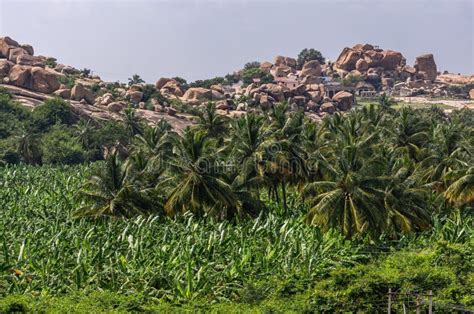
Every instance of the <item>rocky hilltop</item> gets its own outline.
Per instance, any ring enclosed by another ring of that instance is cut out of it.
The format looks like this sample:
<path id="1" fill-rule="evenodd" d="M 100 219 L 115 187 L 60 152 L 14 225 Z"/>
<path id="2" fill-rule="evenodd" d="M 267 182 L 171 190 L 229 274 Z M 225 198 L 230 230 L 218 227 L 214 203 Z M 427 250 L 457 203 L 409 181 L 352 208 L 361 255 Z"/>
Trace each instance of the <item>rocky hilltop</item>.
<path id="1" fill-rule="evenodd" d="M 24 105 L 33 106 L 50 97 L 59 97 L 69 100 L 78 113 L 104 119 L 116 118 L 123 108 L 132 105 L 138 109 L 141 115 L 150 120 L 165 117 L 181 127 L 187 126 L 189 116 L 185 113 L 206 102 L 213 101 L 223 114 L 240 114 L 247 111 L 268 110 L 276 102 L 286 101 L 293 110 L 303 110 L 315 119 L 334 112 L 351 110 L 356 101 L 356 96 L 372 98 L 382 93 L 398 96 L 413 96 L 474 98 L 474 76 L 463 76 L 439 72 L 433 54 L 418 55 L 413 66 L 408 65 L 402 53 L 394 50 L 385 50 L 371 44 L 360 44 L 344 48 L 335 62 L 323 62 L 319 60 L 309 60 L 300 65 L 295 57 L 277 56 L 273 62 L 254 62 L 243 69 L 228 75 L 231 79 L 222 80 L 212 84 L 189 83 L 179 78 L 159 78 L 155 85 L 145 84 L 139 77 L 130 80 L 129 84 L 104 82 L 99 76 L 90 75 L 89 69 L 79 70 L 71 66 L 58 63 L 55 58 L 35 55 L 32 45 L 21 44 L 9 37 L 2 37 L 0 41 L 0 83 L 14 94 Z"/>

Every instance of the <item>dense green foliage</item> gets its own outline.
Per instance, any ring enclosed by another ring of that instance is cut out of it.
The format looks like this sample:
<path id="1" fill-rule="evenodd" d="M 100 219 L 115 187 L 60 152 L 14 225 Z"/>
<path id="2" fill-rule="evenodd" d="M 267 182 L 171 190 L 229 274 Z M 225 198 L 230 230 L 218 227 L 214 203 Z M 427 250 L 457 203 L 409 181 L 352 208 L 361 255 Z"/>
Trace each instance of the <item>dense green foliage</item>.
<path id="1" fill-rule="evenodd" d="M 124 121 L 129 134 L 136 137 L 128 151 L 130 155 L 125 161 L 116 151 L 105 164 L 104 170 L 92 178 L 81 193 L 86 203 L 83 214 L 97 216 L 105 215 L 132 216 L 138 213 L 163 214 L 174 216 L 191 212 L 196 215 L 225 219 L 253 217 L 267 210 L 261 201 L 262 191 L 282 207 L 284 212 L 289 212 L 287 201 L 289 193 L 308 206 L 307 221 L 324 229 L 336 228 L 349 238 L 368 235 L 374 239 L 385 233 L 396 239 L 400 234 L 430 230 L 434 213 L 446 215 L 457 210 L 472 212 L 474 188 L 472 181 L 473 147 L 472 138 L 471 111 L 459 111 L 448 117 L 440 110 L 417 111 L 406 109 L 396 111 L 391 108 L 390 101 L 382 97 L 380 106 L 372 105 L 343 116 L 337 114 L 324 120 L 320 125 L 305 119 L 303 112 L 290 112 L 285 104 L 277 104 L 267 116 L 250 114 L 231 120 L 218 114 L 211 103 L 199 112 L 197 125 L 178 135 L 163 120 L 155 127 L 143 126 L 130 108 L 125 112 Z"/>
<path id="2" fill-rule="evenodd" d="M 250 84 L 252 83 L 254 79 L 259 79 L 261 83 L 265 84 L 266 83 L 270 83 L 274 81 L 273 75 L 270 74 L 258 67 L 249 67 L 248 69 L 244 69 L 242 72 L 242 80 L 244 84 Z"/>
<path id="3" fill-rule="evenodd" d="M 61 168 L 17 166 L 0 169 L 0 206 L 3 210 L 0 220 L 0 313 L 9 310 L 83 311 L 172 310 L 169 306 L 181 304 L 181 310 L 263 311 L 267 310 L 322 311 L 348 310 L 381 311 L 385 308 L 388 288 L 401 291 L 434 289 L 436 303 L 442 305 L 461 304 L 467 307 L 474 305 L 471 293 L 473 286 L 473 238 L 472 217 L 462 216 L 435 220 L 432 231 L 415 236 L 404 236 L 397 241 L 349 241 L 333 230 L 325 233 L 303 222 L 304 207 L 298 207 L 299 201 L 291 196 L 288 203 L 294 214 L 278 214 L 278 205 L 269 200 L 264 200 L 275 212 L 238 223 L 199 219 L 188 214 L 176 220 L 159 216 L 137 217 L 128 220 L 108 218 L 93 220 L 87 218 L 75 219 L 72 214 L 81 206 L 75 196 L 85 179 L 101 165 L 97 164 Z"/>
<path id="4" fill-rule="evenodd" d="M 320 65 L 325 63 L 325 59 L 322 55 L 321 52 L 312 48 L 309 49 L 305 48 L 298 54 L 297 61 L 297 65 L 298 69 L 301 69 L 306 62 L 310 61 L 315 60 L 319 61 Z"/>
<path id="5" fill-rule="evenodd" d="M 70 105 L 62 99 L 54 98 L 46 101 L 32 110 L 27 109 L 16 103 L 8 93 L 0 90 L 0 165 L 7 163 L 14 164 L 22 162 L 32 164 L 72 164 L 103 159 L 104 154 L 109 148 L 118 144 L 128 145 L 131 135 L 127 130 L 125 124 L 110 121 L 100 125 L 90 120 L 80 120 L 73 112 Z M 155 97 L 156 93 L 148 97 Z"/>
<path id="6" fill-rule="evenodd" d="M 339 310 L 382 312 L 389 287 L 398 292 L 433 290 L 437 309 L 448 308 L 453 305 L 472 307 L 473 272 L 474 136 L 474 113 L 468 109 L 452 112 L 449 116 L 437 108 L 427 110 L 393 109 L 391 99 L 385 96 L 379 102 L 347 113 L 328 116 L 320 123 L 314 123 L 299 111 L 290 111 L 286 104 L 277 104 L 268 111 L 251 113 L 232 119 L 219 115 L 212 103 L 198 110 L 195 125 L 177 134 L 164 119 L 151 127 L 142 122 L 132 107 L 124 110 L 121 121 L 95 125 L 93 121 L 77 120 L 65 102 L 55 99 L 30 111 L 21 108 L 4 93 L 0 93 L 0 158 L 4 166 L 0 171 L 0 208 L 4 209 L 0 221 L 0 298 L 0 312 L 42 309 L 46 311 L 90 310 L 101 311 L 176 310 L 179 305 L 189 310 L 256 311 L 334 312 Z M 104 157 L 105 162 L 72 166 L 63 165 L 98 160 Z M 56 166 L 10 165 L 21 162 Z"/>

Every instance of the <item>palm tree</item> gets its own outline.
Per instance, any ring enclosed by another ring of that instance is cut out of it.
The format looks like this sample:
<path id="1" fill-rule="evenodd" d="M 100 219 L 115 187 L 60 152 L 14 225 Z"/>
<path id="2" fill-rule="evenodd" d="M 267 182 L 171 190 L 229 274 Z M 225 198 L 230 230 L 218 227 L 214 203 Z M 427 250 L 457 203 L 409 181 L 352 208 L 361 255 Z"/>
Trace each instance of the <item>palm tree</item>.
<path id="1" fill-rule="evenodd" d="M 431 225 L 431 219 L 430 214 L 427 210 L 428 206 L 427 200 L 429 191 L 426 186 L 420 184 L 415 172 L 413 170 L 414 166 L 405 167 L 403 166 L 397 170 L 394 162 L 394 168 L 390 170 L 392 174 L 385 189 L 384 205 L 388 212 L 388 225 L 387 229 L 395 234 L 399 232 L 407 233 L 415 231 L 422 231 L 428 229 Z"/>
<path id="2" fill-rule="evenodd" d="M 219 114 L 217 112 L 215 104 L 212 102 L 208 102 L 203 109 L 199 110 L 198 115 L 198 122 L 197 127 L 198 129 L 206 131 L 208 136 L 214 138 L 222 138 L 227 130 L 228 122 L 229 121 L 227 117 Z"/>
<path id="3" fill-rule="evenodd" d="M 474 167 L 469 167 L 471 168 L 465 169 L 465 168 L 452 173 L 447 176 L 458 177 L 447 189 L 444 194 L 448 201 L 459 206 L 469 205 L 474 203 Z"/>
<path id="4" fill-rule="evenodd" d="M 395 120 L 395 128 L 392 129 L 391 133 L 394 138 L 395 146 L 401 154 L 406 153 L 413 159 L 417 160 L 422 148 L 425 146 L 429 139 L 428 128 L 424 122 L 422 122 L 413 109 L 404 107 L 400 111 L 399 117 Z"/>
<path id="5" fill-rule="evenodd" d="M 375 158 L 367 158 L 365 152 L 367 143 L 366 139 L 354 140 L 354 143 L 343 148 L 334 165 L 328 165 L 324 180 L 316 181 L 307 184 L 305 192 L 310 198 L 311 207 L 307 217 L 309 223 L 318 225 L 324 228 L 337 228 L 349 238 L 355 235 L 368 233 L 373 236 L 382 233 L 386 225 L 387 213 L 383 205 L 384 188 L 387 179 L 380 176 L 379 166 Z"/>
<path id="6" fill-rule="evenodd" d="M 75 125 L 75 135 L 77 140 L 81 143 L 84 148 L 89 148 L 93 131 L 94 131 L 94 127 L 91 120 L 90 119 L 86 120 L 82 119 Z"/>
<path id="7" fill-rule="evenodd" d="M 138 74 L 134 74 L 131 79 L 130 77 L 128 80 L 129 81 L 128 84 L 130 86 L 140 84 L 145 82 Z"/>
<path id="8" fill-rule="evenodd" d="M 223 175 L 216 158 L 212 153 L 215 149 L 215 143 L 212 139 L 208 138 L 205 131 L 199 130 L 188 129 L 178 141 L 174 149 L 174 154 L 168 164 L 170 175 L 163 185 L 172 187 L 164 206 L 165 211 L 168 215 L 173 216 L 179 213 L 192 212 L 198 216 L 208 215 L 223 218 L 242 215 L 242 204 L 233 192 L 232 188 Z"/>
<path id="9" fill-rule="evenodd" d="M 38 164 L 40 161 L 40 155 L 38 143 L 37 135 L 27 129 L 23 129 L 21 133 L 17 138 L 18 142 L 17 143 L 17 149 L 18 153 L 26 163 L 33 164 Z"/>
<path id="10" fill-rule="evenodd" d="M 76 213 L 77 216 L 115 216 L 130 217 L 134 215 L 157 212 L 160 207 L 155 191 L 148 187 L 143 187 L 140 182 L 137 174 L 139 169 L 143 170 L 144 166 L 130 161 L 124 163 L 119 157 L 115 150 L 106 159 L 104 167 L 85 184 L 78 193 L 78 197 L 85 203 Z"/>
<path id="11" fill-rule="evenodd" d="M 126 128 L 127 129 L 130 136 L 134 136 L 140 134 L 142 134 L 143 130 L 143 128 L 141 120 L 136 114 L 136 110 L 130 106 L 123 110 L 122 118 Z"/>
<path id="12" fill-rule="evenodd" d="M 136 136 L 140 145 L 147 151 L 150 156 L 155 156 L 160 155 L 160 157 L 165 157 L 171 155 L 172 147 L 172 138 L 176 137 L 176 133 L 172 129 L 171 125 L 165 120 L 161 118 L 155 125 L 151 127 L 145 125 L 142 134 L 137 134 Z"/>
<path id="13" fill-rule="evenodd" d="M 245 183 L 249 186 L 259 186 L 262 182 L 262 178 L 258 178 L 258 166 L 263 157 L 264 148 L 272 144 L 269 141 L 269 133 L 264 130 L 264 117 L 250 113 L 233 120 L 231 126 L 231 140 L 229 143 L 231 150 L 230 157 L 235 167 L 230 170 L 235 174 L 234 179 Z"/>

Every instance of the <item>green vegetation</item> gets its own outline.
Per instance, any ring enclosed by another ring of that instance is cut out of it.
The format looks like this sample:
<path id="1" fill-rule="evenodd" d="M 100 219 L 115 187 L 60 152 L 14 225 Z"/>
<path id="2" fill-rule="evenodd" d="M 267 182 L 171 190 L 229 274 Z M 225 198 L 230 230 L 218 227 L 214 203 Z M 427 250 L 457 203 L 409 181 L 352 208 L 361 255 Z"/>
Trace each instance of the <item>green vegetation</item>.
<path id="1" fill-rule="evenodd" d="M 320 65 L 325 63 L 325 59 L 322 55 L 321 52 L 316 50 L 312 48 L 310 49 L 305 48 L 298 54 L 297 61 L 297 65 L 298 69 L 301 69 L 306 62 L 310 61 L 315 60 L 319 61 Z"/>
<path id="2" fill-rule="evenodd" d="M 58 98 L 51 99 L 36 107 L 31 111 L 16 103 L 9 94 L 0 90 L 0 164 L 7 163 L 13 164 L 22 162 L 30 164 L 72 164 L 103 159 L 104 154 L 110 147 L 118 144 L 127 145 L 130 141 L 130 136 L 126 129 L 126 125 L 121 123 L 109 122 L 99 125 L 87 120 L 79 120 L 73 113 L 69 104 L 63 100 Z"/>
<path id="3" fill-rule="evenodd" d="M 324 233 L 302 221 L 305 207 L 298 207 L 299 199 L 289 198 L 291 214 L 279 215 L 278 204 L 263 198 L 272 210 L 253 219 L 235 222 L 198 219 L 188 214 L 176 220 L 160 216 L 141 216 L 126 220 L 103 218 L 97 220 L 73 218 L 73 214 L 81 204 L 75 196 L 85 180 L 102 165 L 96 164 L 52 168 L 48 167 L 16 166 L 0 169 L 0 206 L 5 209 L 0 220 L 1 247 L 0 252 L 0 312 L 22 310 L 55 312 L 76 311 L 136 311 L 145 310 L 194 311 L 198 310 L 245 311 L 333 311 L 344 308 L 350 311 L 382 311 L 385 307 L 386 293 L 389 287 L 402 291 L 434 289 L 436 303 L 473 305 L 472 291 L 474 278 L 471 267 L 474 260 L 472 218 L 455 214 L 452 218 L 434 219 L 431 232 L 402 236 L 397 242 L 382 238 L 377 241 L 349 241 L 333 230 Z"/>
<path id="4" fill-rule="evenodd" d="M 128 79 L 128 84 L 129 86 L 143 84 L 141 83 L 145 83 L 145 82 L 138 74 L 134 74 L 131 78 Z"/>
<path id="5" fill-rule="evenodd" d="M 254 79 L 259 79 L 261 84 L 269 83 L 273 82 L 274 78 L 272 77 L 274 76 L 269 73 L 267 73 L 263 70 L 259 68 L 252 67 L 247 69 L 243 70 L 242 75 L 242 79 L 245 85 L 246 83 L 247 85 L 252 83 Z"/>
<path id="6" fill-rule="evenodd" d="M 284 102 L 263 113 L 251 113 L 231 119 L 218 115 L 212 102 L 197 111 L 197 124 L 178 135 L 164 119 L 151 127 L 142 122 L 131 107 L 123 111 L 122 121 L 96 125 L 93 121 L 77 120 L 65 102 L 54 99 L 30 111 L 22 109 L 5 93 L 0 93 L 0 140 L 2 167 L 0 171 L 0 270 L 0 312 L 31 311 L 148 311 L 301 312 L 382 312 L 385 308 L 388 289 L 400 292 L 433 290 L 436 309 L 446 309 L 453 305 L 474 307 L 473 243 L 474 171 L 474 113 L 466 109 L 447 114 L 438 109 L 395 108 L 389 97 L 382 97 L 379 104 L 368 105 L 345 114 L 333 114 L 316 125 L 300 111 L 290 111 Z M 399 302 L 393 309 L 402 310 Z"/>

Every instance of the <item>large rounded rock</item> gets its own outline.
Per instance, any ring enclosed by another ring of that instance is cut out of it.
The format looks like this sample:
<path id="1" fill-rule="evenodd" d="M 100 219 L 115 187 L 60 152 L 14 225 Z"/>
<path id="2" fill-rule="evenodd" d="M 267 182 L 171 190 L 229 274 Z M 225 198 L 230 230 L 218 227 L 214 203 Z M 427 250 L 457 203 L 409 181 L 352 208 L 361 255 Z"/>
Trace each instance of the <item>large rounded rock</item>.
<path id="1" fill-rule="evenodd" d="M 9 50 L 8 60 L 12 62 L 17 63 L 17 58 L 21 55 L 29 55 L 27 51 L 25 49 L 21 48 L 13 48 Z"/>
<path id="2" fill-rule="evenodd" d="M 127 104 L 123 102 L 113 102 L 109 104 L 108 103 L 107 108 L 109 111 L 118 113 L 119 112 L 124 108 L 128 105 Z"/>
<path id="3" fill-rule="evenodd" d="M 285 99 L 284 94 L 284 88 L 281 86 L 277 84 L 271 83 L 270 83 L 262 85 L 259 89 L 259 91 L 262 91 L 266 93 L 272 97 L 273 98 L 279 101 L 283 101 Z"/>
<path id="4" fill-rule="evenodd" d="M 355 66 L 356 70 L 363 72 L 363 71 L 367 71 L 369 67 L 368 64 L 365 60 L 365 59 L 362 59 L 362 58 L 357 61 Z"/>
<path id="5" fill-rule="evenodd" d="M 333 104 L 330 102 L 325 102 L 327 103 L 323 103 L 320 107 L 320 111 L 322 112 L 329 113 L 331 114 L 335 112 L 335 108 Z"/>
<path id="6" fill-rule="evenodd" d="M 7 60 L 0 60 L 0 77 L 5 77 L 9 75 L 10 70 L 14 65 L 13 63 Z"/>
<path id="7" fill-rule="evenodd" d="M 292 69 L 290 67 L 283 65 L 281 66 L 277 66 L 273 68 L 273 75 L 276 77 L 285 77 L 289 74 L 292 73 Z"/>
<path id="8" fill-rule="evenodd" d="M 128 96 L 129 96 L 131 102 L 136 104 L 140 102 L 142 100 L 143 96 L 143 92 L 139 91 L 132 90 L 128 92 Z"/>
<path id="9" fill-rule="evenodd" d="M 333 96 L 332 101 L 336 103 L 337 104 L 337 108 L 342 111 L 347 111 L 351 109 L 354 104 L 354 95 L 348 92 L 344 91 L 340 91 Z"/>
<path id="10" fill-rule="evenodd" d="M 208 101 L 212 99 L 212 91 L 209 89 L 204 88 L 200 87 L 196 87 L 194 88 L 190 88 L 184 93 L 183 98 L 184 100 L 188 102 L 199 103 L 204 101 Z"/>
<path id="11" fill-rule="evenodd" d="M 295 69 L 297 65 L 297 63 L 296 59 L 290 57 L 278 56 L 275 59 L 275 63 L 274 61 L 275 66 L 285 66 Z"/>
<path id="12" fill-rule="evenodd" d="M 160 90 L 164 85 L 170 81 L 172 81 L 172 79 L 170 78 L 161 77 L 156 83 L 155 86 L 157 90 Z"/>
<path id="13" fill-rule="evenodd" d="M 383 67 L 385 71 L 386 70 L 395 70 L 401 63 L 403 59 L 403 57 L 401 53 L 396 51 L 390 50 L 385 50 L 383 53 L 382 61 L 381 59 L 379 66 Z"/>
<path id="14" fill-rule="evenodd" d="M 426 73 L 425 74 L 427 80 L 433 81 L 436 79 L 437 75 L 437 68 L 436 64 L 434 60 L 433 54 L 426 54 L 417 57 L 415 63 L 415 68 L 420 72 Z"/>
<path id="15" fill-rule="evenodd" d="M 44 69 L 40 67 L 34 67 L 31 69 L 32 83 L 32 89 L 36 91 L 48 94 L 52 93 L 57 90 L 60 86 L 59 79 L 59 74 L 53 70 L 48 69 Z"/>
<path id="16" fill-rule="evenodd" d="M 321 76 L 321 68 L 320 64 L 317 60 L 313 60 L 305 63 L 302 68 L 300 75 L 300 77 L 313 76 Z"/>
<path id="17" fill-rule="evenodd" d="M 367 64 L 369 68 L 371 67 L 375 67 L 379 66 L 380 63 L 383 58 L 383 53 L 378 51 L 373 50 L 369 50 L 364 53 L 363 57 Z"/>
<path id="18" fill-rule="evenodd" d="M 18 56 L 17 55 L 16 62 L 17 64 L 22 65 L 33 66 L 44 67 L 44 59 L 40 57 L 34 56 L 27 54 L 22 54 Z"/>
<path id="19" fill-rule="evenodd" d="M 8 37 L 4 37 L 0 38 L 0 57 L 4 58 L 8 58 L 10 49 L 19 47 L 19 43 L 14 40 L 7 36 Z"/>
<path id="20" fill-rule="evenodd" d="M 84 99 L 85 100 L 91 105 L 95 103 L 95 97 L 93 93 L 89 90 L 88 90 L 81 84 L 76 84 L 71 90 L 71 99 L 73 100 L 80 101 Z"/>
<path id="21" fill-rule="evenodd" d="M 179 83 L 174 80 L 171 80 L 164 84 L 160 90 L 163 94 L 173 95 L 179 97 L 183 96 L 183 92 L 180 87 Z"/>
<path id="22" fill-rule="evenodd" d="M 274 65 L 270 62 L 266 61 L 260 64 L 260 69 L 261 69 L 267 73 L 269 73 L 271 69 L 273 66 Z"/>
<path id="23" fill-rule="evenodd" d="M 9 75 L 9 80 L 10 84 L 20 87 L 25 88 L 31 89 L 32 87 L 31 67 L 18 65 L 14 65 L 10 70 Z"/>
<path id="24" fill-rule="evenodd" d="M 341 69 L 347 71 L 351 71 L 355 69 L 355 66 L 361 55 L 361 52 L 347 47 L 345 47 L 339 56 L 336 61 L 336 68 Z"/>
<path id="25" fill-rule="evenodd" d="M 27 44 L 23 44 L 22 46 L 21 44 L 21 48 L 22 48 L 26 51 L 27 51 L 28 54 L 32 56 L 34 55 L 34 49 L 31 45 Z"/>
<path id="26" fill-rule="evenodd" d="M 219 92 L 220 91 L 214 90 L 212 88 L 211 93 L 211 100 L 214 101 L 223 100 L 225 99 L 225 95 L 224 94 Z"/>
<path id="27" fill-rule="evenodd" d="M 56 90 L 53 94 L 64 99 L 70 99 L 71 93 L 71 89 L 65 88 L 64 89 L 60 89 Z"/>

